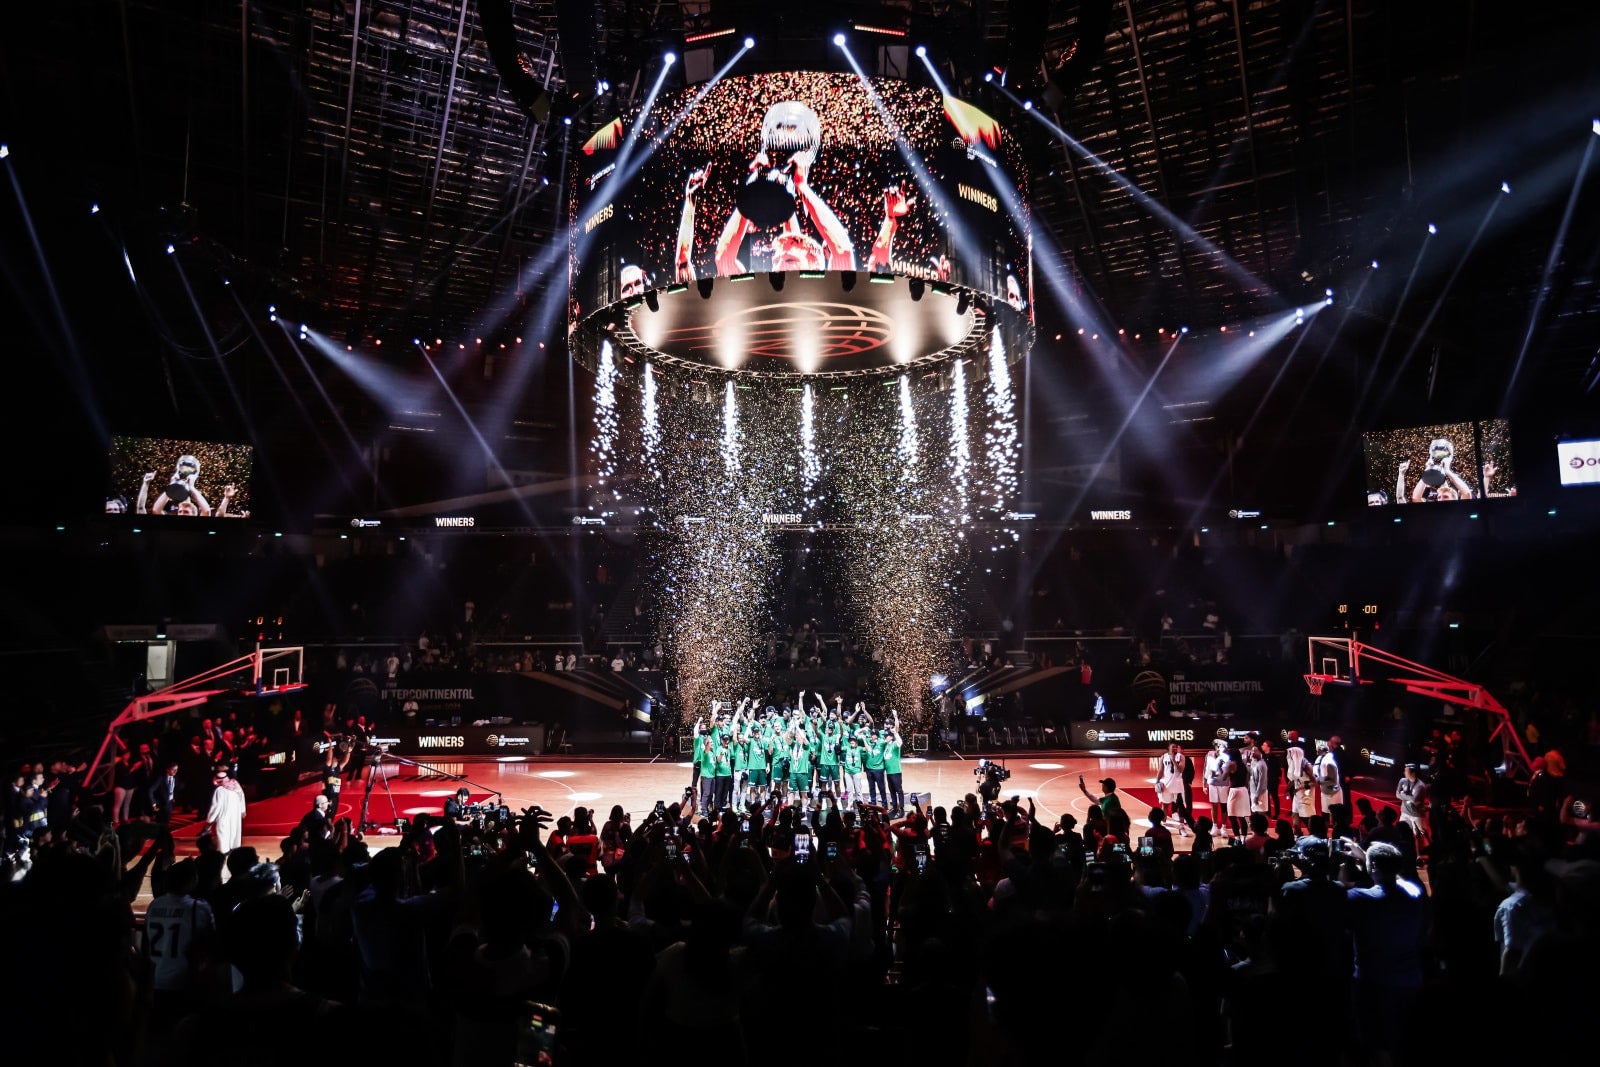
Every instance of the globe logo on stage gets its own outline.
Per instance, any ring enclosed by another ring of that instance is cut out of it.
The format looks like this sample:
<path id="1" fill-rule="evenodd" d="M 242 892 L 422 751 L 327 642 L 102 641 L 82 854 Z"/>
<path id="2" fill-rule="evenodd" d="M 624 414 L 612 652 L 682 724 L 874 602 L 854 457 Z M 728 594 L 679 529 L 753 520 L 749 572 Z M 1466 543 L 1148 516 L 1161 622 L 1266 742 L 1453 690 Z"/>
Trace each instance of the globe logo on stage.
<path id="1" fill-rule="evenodd" d="M 1097 741 L 1099 738 L 1099 732 L 1094 729 L 1087 729 L 1084 735 L 1086 742 L 1092 743 Z"/>
<path id="2" fill-rule="evenodd" d="M 491 734 L 486 737 L 486 742 L 489 747 L 499 747 L 501 739 L 498 735 Z"/>

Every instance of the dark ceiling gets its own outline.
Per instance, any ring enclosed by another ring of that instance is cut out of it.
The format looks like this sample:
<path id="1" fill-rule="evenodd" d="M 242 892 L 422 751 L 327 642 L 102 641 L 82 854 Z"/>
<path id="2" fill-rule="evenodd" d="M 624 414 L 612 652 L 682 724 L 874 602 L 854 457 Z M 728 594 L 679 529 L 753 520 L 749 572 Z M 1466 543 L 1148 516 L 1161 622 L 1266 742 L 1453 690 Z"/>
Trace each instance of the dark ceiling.
<path id="1" fill-rule="evenodd" d="M 1250 429 L 1263 445 L 1228 474 L 1264 486 L 1294 481 L 1274 443 L 1287 431 L 1337 444 L 1348 425 L 1534 410 L 1555 432 L 1589 430 L 1600 333 L 1600 185 L 1588 120 L 1600 111 L 1600 11 L 1595 5 L 1379 0 L 1109 0 L 796 5 L 794 12 L 741 2 L 573 3 L 461 0 L 60 0 L 7 14 L 3 74 L 12 189 L 4 210 L 3 264 L 17 314 L 60 372 L 61 418 L 86 416 L 93 430 L 182 436 L 244 430 L 282 457 L 277 479 L 294 486 L 325 455 L 411 448 L 408 425 L 285 344 L 266 307 L 420 374 L 410 337 L 429 334 L 466 346 L 450 374 L 466 411 L 504 387 L 509 365 L 526 362 L 519 411 L 497 461 L 534 479 L 562 475 L 569 463 L 567 373 L 558 330 L 533 337 L 532 311 L 565 271 L 531 269 L 559 231 L 565 112 L 578 132 L 643 95 L 643 70 L 690 34 L 731 25 L 760 38 L 750 67 L 837 61 L 821 41 L 852 22 L 906 30 L 905 42 L 855 32 L 858 50 L 926 79 L 921 63 L 871 45 L 925 42 L 945 78 L 1023 136 L 1032 165 L 1040 332 L 1034 450 L 1072 439 L 1084 412 L 1102 438 L 1125 419 L 1118 373 L 1147 374 L 1162 355 L 1153 330 L 1188 324 L 1198 337 L 1339 294 L 1289 383 L 1270 359 L 1215 394 L 1186 384 L 1165 399 L 1205 410 L 1169 447 L 1196 454 L 1197 493 L 1217 484 L 1216 456 L 1235 457 Z M 509 7 L 526 84 L 547 90 L 554 109 L 539 122 L 491 60 L 482 16 Z M 1078 327 L 1127 330 L 1110 358 L 1074 340 Z M 420 448 L 408 468 L 450 477 L 451 462 Z M 1024 99 L 1076 142 L 1069 145 L 1017 105 Z M 616 88 L 597 101 L 587 82 L 600 77 Z M 331 493 L 305 507 L 353 506 Z M 1293 506 L 1329 496 L 1318 484 Z M 1005 93 L 982 77 L 1003 70 Z M 162 260 L 171 241 L 182 270 Z"/>

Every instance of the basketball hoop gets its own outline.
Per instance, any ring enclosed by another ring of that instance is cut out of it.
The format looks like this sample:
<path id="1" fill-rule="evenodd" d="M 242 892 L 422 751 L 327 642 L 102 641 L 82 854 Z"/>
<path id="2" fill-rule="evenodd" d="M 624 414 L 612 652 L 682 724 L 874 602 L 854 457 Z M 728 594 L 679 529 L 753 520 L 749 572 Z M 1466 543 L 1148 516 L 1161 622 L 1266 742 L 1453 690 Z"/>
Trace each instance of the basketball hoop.
<path id="1" fill-rule="evenodd" d="M 1321 697 L 1324 685 L 1327 680 L 1326 676 L 1317 674 L 1305 674 L 1304 678 L 1308 686 L 1309 691 L 1312 696 Z"/>

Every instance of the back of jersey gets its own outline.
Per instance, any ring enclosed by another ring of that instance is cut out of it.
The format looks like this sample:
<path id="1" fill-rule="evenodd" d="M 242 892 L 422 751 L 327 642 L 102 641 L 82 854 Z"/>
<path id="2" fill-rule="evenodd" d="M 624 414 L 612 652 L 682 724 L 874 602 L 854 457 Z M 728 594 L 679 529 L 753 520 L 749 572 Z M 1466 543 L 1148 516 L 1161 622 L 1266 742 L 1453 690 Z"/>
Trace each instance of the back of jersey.
<path id="1" fill-rule="evenodd" d="M 191 959 L 193 947 L 199 939 L 209 936 L 213 929 L 213 918 L 209 903 L 191 897 L 166 894 L 154 900 L 147 910 L 145 924 L 147 952 L 153 966 L 154 987 L 158 990 L 172 992 L 188 989 L 193 973 Z"/>

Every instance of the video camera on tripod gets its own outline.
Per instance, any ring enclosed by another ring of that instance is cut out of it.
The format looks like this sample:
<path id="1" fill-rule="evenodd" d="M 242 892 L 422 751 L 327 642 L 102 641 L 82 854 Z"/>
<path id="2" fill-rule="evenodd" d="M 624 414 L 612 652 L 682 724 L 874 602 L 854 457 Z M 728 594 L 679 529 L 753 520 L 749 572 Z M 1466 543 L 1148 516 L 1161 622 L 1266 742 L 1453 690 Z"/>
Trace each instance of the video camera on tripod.
<path id="1" fill-rule="evenodd" d="M 978 781 L 979 795 L 987 802 L 994 802 L 998 797 L 1001 784 L 1011 776 L 1011 772 L 1004 766 L 985 759 L 980 759 L 974 770 L 974 774 Z"/>
<path id="2" fill-rule="evenodd" d="M 311 748 L 318 755 L 323 755 L 331 749 L 342 755 L 359 752 L 364 753 L 371 751 L 375 748 L 381 750 L 387 746 L 374 746 L 369 736 L 362 734 L 334 734 L 325 739 L 312 742 Z"/>

